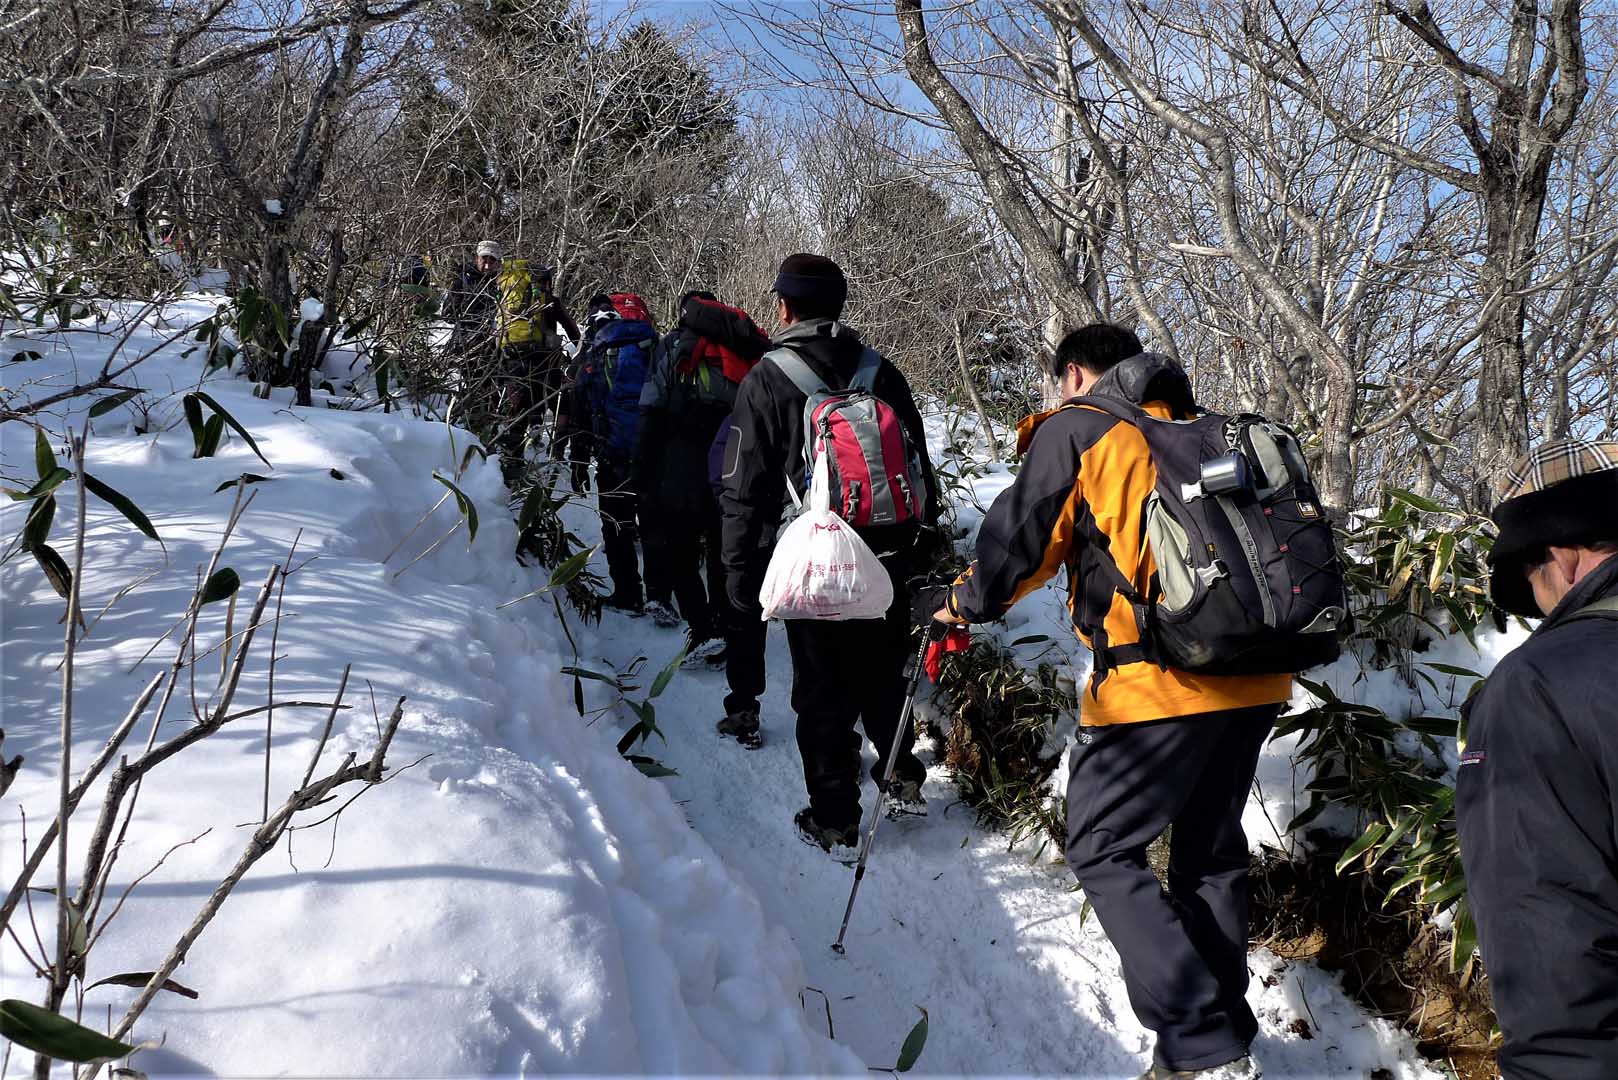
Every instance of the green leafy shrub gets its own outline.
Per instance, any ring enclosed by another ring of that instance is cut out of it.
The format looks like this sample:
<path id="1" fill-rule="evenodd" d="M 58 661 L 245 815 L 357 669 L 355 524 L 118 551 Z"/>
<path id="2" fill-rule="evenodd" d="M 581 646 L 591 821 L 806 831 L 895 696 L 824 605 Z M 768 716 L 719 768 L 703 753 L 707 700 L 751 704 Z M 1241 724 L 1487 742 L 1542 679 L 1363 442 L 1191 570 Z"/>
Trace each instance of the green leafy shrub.
<path id="1" fill-rule="evenodd" d="M 1384 906 L 1407 894 L 1416 906 L 1436 913 L 1454 907 L 1451 964 L 1457 968 L 1469 962 L 1476 945 L 1475 930 L 1467 903 L 1454 815 L 1454 786 L 1445 766 L 1441 741 L 1458 739 L 1458 720 L 1427 715 L 1394 720 L 1375 707 L 1344 701 L 1325 684 L 1299 680 L 1322 704 L 1283 719 L 1273 737 L 1302 732 L 1298 757 L 1313 768 L 1309 805 L 1286 827 L 1289 833 L 1305 828 L 1330 806 L 1347 807 L 1368 825 L 1337 855 L 1336 870 L 1397 875 L 1385 895 Z"/>
<path id="2" fill-rule="evenodd" d="M 654 735 L 666 743 L 666 736 L 657 723 L 654 700 L 662 694 L 678 672 L 687 652 L 682 649 L 654 678 L 644 697 L 630 697 L 641 689 L 638 681 L 646 656 L 638 656 L 623 669 L 612 673 L 603 673 L 575 666 L 562 668 L 562 673 L 573 677 L 575 708 L 581 717 L 590 716 L 593 723 L 602 716 L 615 713 L 622 707 L 635 719 L 618 740 L 617 751 L 646 776 L 655 778 L 679 775 L 672 769 L 641 751 Z M 586 709 L 583 679 L 605 683 L 617 693 L 615 699 L 607 705 L 592 712 Z"/>
<path id="3" fill-rule="evenodd" d="M 979 636 L 967 650 L 945 656 L 940 680 L 949 728 L 942 740 L 945 763 L 964 800 L 977 810 L 981 822 L 1006 830 L 1012 845 L 1039 838 L 1041 854 L 1046 844 L 1063 840 L 1065 817 L 1062 795 L 1049 791 L 1049 780 L 1060 758 L 1060 747 L 1053 738 L 1059 717 L 1075 707 L 1074 695 L 1058 683 L 1058 667 L 1042 659 L 1031 669 L 1019 661 L 1012 650 Z M 1045 640 L 1041 635 L 1014 641 L 1013 647 Z"/>
<path id="4" fill-rule="evenodd" d="M 603 579 L 586 565 L 592 550 L 566 524 L 561 511 L 578 495 L 559 491 L 560 471 L 556 469 L 532 470 L 533 482 L 523 499 L 517 518 L 519 558 L 530 557 L 553 571 L 551 585 L 561 589 L 575 611 L 588 622 L 593 623 L 600 618 Z"/>
<path id="5" fill-rule="evenodd" d="M 1487 619 L 1503 630 L 1504 621 L 1488 599 L 1486 558 L 1492 542 L 1483 516 L 1443 507 L 1432 500 L 1395 487 L 1385 487 L 1375 516 L 1357 520 L 1342 536 L 1348 585 L 1355 607 L 1356 635 L 1375 644 L 1377 662 L 1407 661 L 1412 646 L 1423 646 L 1433 638 L 1456 630 L 1472 642 L 1477 629 Z"/>
<path id="6" fill-rule="evenodd" d="M 1288 833 L 1305 829 L 1331 806 L 1350 809 L 1363 830 L 1337 854 L 1336 870 L 1394 875 L 1383 906 L 1407 896 L 1417 908 L 1433 914 L 1453 909 L 1452 967 L 1466 966 L 1475 951 L 1475 930 L 1467 904 L 1454 816 L 1454 785 L 1448 762 L 1465 742 L 1457 718 L 1444 716 L 1391 717 L 1377 707 L 1345 700 L 1324 683 L 1299 679 L 1320 704 L 1283 719 L 1273 737 L 1300 735 L 1298 758 L 1312 770 L 1308 804 L 1287 827 Z M 1505 620 L 1491 602 L 1485 585 L 1490 538 L 1479 516 L 1451 510 L 1409 491 L 1386 487 L 1376 516 L 1358 521 L 1343 539 L 1359 652 L 1374 668 L 1396 668 L 1410 687 L 1419 679 L 1436 692 L 1441 688 L 1433 675 L 1471 679 L 1474 690 L 1482 677 L 1466 669 L 1439 663 L 1419 663 L 1415 657 L 1435 638 L 1457 632 L 1471 642 L 1485 621 L 1503 629 Z"/>

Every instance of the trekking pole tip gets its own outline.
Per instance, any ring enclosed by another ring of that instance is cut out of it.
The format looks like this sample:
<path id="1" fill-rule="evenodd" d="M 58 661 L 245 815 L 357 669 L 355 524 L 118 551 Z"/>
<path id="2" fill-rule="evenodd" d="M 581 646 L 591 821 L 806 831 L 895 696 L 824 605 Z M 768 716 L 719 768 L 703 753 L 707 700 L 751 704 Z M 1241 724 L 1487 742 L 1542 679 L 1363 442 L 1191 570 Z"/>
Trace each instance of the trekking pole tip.
<path id="1" fill-rule="evenodd" d="M 846 955 L 845 947 L 839 942 L 831 944 L 832 950 L 839 955 Z"/>

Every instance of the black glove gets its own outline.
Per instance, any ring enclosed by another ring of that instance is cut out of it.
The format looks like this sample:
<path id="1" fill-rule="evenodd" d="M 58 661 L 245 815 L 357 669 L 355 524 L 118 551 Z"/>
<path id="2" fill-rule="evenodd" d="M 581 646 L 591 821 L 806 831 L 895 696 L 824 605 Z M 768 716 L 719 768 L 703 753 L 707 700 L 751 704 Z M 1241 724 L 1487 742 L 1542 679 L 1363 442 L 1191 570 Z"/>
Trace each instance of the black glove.
<path id="1" fill-rule="evenodd" d="M 953 586 L 949 584 L 933 584 L 924 586 L 914 593 L 911 610 L 912 618 L 915 625 L 926 626 L 934 622 L 934 614 L 945 606 Z"/>

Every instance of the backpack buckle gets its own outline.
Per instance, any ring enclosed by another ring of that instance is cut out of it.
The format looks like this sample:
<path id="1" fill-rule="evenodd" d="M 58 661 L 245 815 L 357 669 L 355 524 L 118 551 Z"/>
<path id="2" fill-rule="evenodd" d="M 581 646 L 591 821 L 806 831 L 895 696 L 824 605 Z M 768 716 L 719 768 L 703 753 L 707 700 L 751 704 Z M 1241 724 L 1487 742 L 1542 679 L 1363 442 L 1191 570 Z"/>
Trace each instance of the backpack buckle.
<path id="1" fill-rule="evenodd" d="M 1196 568 L 1194 572 L 1200 580 L 1205 589 L 1210 588 L 1213 583 L 1222 578 L 1228 577 L 1228 570 L 1222 560 L 1215 559 L 1208 566 Z"/>

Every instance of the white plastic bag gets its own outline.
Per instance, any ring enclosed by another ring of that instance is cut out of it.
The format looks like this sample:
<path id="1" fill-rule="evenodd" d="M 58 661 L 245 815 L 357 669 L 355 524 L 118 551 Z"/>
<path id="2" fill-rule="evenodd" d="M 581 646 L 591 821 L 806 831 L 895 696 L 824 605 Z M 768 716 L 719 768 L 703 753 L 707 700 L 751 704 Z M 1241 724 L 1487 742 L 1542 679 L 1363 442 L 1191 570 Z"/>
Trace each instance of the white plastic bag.
<path id="1" fill-rule="evenodd" d="M 847 522 L 830 510 L 829 473 L 824 452 L 816 460 L 806 509 L 779 534 L 761 589 L 762 618 L 835 620 L 883 618 L 893 601 L 893 589 L 888 573 L 872 550 Z"/>

